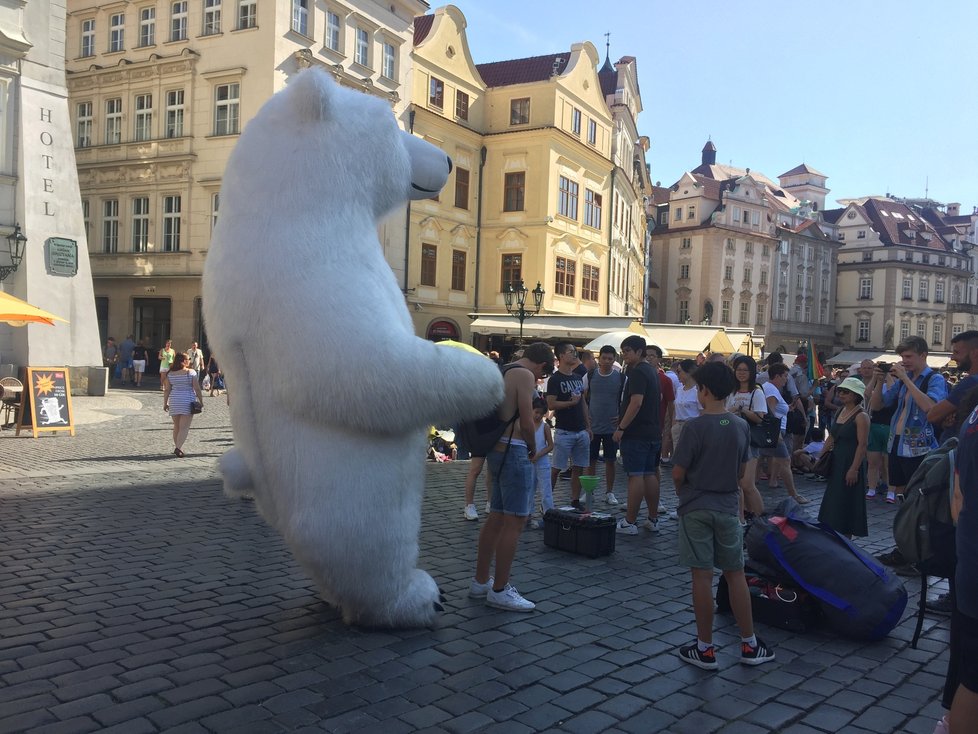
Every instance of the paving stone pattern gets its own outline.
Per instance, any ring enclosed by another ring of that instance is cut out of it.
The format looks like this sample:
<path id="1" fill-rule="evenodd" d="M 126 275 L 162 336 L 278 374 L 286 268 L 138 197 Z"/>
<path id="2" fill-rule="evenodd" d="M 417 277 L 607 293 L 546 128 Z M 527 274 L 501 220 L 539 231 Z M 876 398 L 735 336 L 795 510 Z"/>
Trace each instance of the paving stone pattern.
<path id="1" fill-rule="evenodd" d="M 540 531 L 523 534 L 512 580 L 539 608 L 529 615 L 496 611 L 466 597 L 480 523 L 462 520 L 462 484 L 468 462 L 429 466 L 419 563 L 436 577 L 449 601 L 436 629 L 391 632 L 348 628 L 317 595 L 278 537 L 257 517 L 252 504 L 223 497 L 214 462 L 231 441 L 224 398 L 205 398 L 205 412 L 194 421 L 184 460 L 170 456 L 169 426 L 158 391 L 125 391 L 143 407 L 122 407 L 101 423 L 78 426 L 78 436 L 15 437 L 7 430 L 0 438 L 0 732 L 382 732 L 658 732 L 733 733 L 898 732 L 929 734 L 940 714 L 939 699 L 946 664 L 947 619 L 928 617 L 918 650 L 910 649 L 915 598 L 900 626 L 886 640 L 868 645 L 821 633 L 800 635 L 769 628 L 758 631 L 777 651 L 777 661 L 754 669 L 738 664 L 738 636 L 731 617 L 717 617 L 720 671 L 711 674 L 681 663 L 674 650 L 694 637 L 688 573 L 677 565 L 675 522 L 663 521 L 659 535 L 619 536 L 614 556 L 590 560 L 545 548 Z M 866 548 L 874 553 L 888 548 L 893 507 L 874 502 Z M 823 485 L 801 482 L 800 490 L 818 503 Z M 663 486 L 667 506 L 676 502 L 668 479 Z M 567 481 L 557 489 L 558 502 L 567 498 Z"/>

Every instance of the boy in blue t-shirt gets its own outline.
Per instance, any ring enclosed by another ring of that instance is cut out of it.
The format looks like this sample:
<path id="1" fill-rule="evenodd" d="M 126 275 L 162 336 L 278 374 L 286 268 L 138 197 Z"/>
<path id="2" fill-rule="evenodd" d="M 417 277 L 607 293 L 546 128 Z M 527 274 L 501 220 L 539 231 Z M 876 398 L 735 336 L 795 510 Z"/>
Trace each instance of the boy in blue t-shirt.
<path id="1" fill-rule="evenodd" d="M 730 603 L 741 634 L 741 663 L 758 665 L 774 659 L 774 652 L 754 635 L 750 595 L 744 574 L 743 531 L 738 518 L 740 492 L 739 481 L 750 458 L 749 428 L 746 421 L 726 411 L 726 399 L 736 387 L 737 381 L 731 369 L 723 363 L 712 362 L 702 365 L 693 373 L 703 414 L 685 423 L 682 441 L 677 445 L 673 457 L 673 477 L 679 501 L 679 563 L 690 567 L 692 576 L 692 595 L 697 634 L 697 641 L 679 649 L 678 654 L 685 662 L 707 670 L 716 670 L 718 666 L 712 641 L 713 611 L 712 579 L 715 566 L 723 572 L 729 589 Z"/>

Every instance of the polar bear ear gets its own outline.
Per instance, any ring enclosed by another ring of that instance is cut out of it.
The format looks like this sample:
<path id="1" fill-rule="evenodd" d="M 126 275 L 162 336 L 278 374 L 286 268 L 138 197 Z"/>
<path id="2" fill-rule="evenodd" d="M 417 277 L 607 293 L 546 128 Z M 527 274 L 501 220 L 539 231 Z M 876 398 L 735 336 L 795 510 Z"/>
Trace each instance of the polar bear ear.
<path id="1" fill-rule="evenodd" d="M 317 68 L 311 68 L 302 71 L 288 84 L 289 93 L 297 118 L 301 120 L 314 121 L 324 120 L 328 118 L 332 100 L 336 85 L 328 73 Z"/>

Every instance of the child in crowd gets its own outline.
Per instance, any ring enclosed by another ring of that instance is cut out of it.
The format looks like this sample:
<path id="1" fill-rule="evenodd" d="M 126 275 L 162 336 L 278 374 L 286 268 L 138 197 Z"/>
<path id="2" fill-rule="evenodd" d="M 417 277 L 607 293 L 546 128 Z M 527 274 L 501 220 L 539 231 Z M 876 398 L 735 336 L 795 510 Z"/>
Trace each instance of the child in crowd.
<path id="1" fill-rule="evenodd" d="M 542 515 L 549 509 L 554 508 L 551 478 L 551 464 L 550 453 L 554 447 L 553 435 L 549 423 L 544 420 L 548 412 L 547 400 L 538 397 L 533 399 L 533 418 L 535 429 L 535 444 L 537 451 L 531 459 L 534 469 L 534 478 L 535 492 L 533 504 L 534 511 L 533 516 L 528 522 L 528 526 L 533 529 L 539 529 L 543 527 Z M 539 501 L 540 517 L 536 517 L 536 508 Z"/>
<path id="2" fill-rule="evenodd" d="M 759 665 L 774 659 L 774 652 L 754 635 L 750 595 L 744 574 L 743 531 L 738 519 L 739 481 L 750 458 L 749 428 L 745 420 L 726 411 L 726 399 L 737 386 L 736 379 L 731 369 L 723 363 L 710 362 L 696 369 L 694 376 L 703 413 L 684 425 L 682 441 L 675 447 L 673 477 L 679 501 L 679 563 L 690 567 L 692 576 L 692 598 L 698 638 L 692 644 L 679 648 L 678 655 L 684 661 L 706 670 L 716 670 L 718 666 L 712 641 L 713 614 L 714 610 L 712 588 L 714 567 L 721 569 L 729 588 L 730 602 L 741 636 L 741 663 L 749 665 Z"/>
<path id="3" fill-rule="evenodd" d="M 793 452 L 792 457 L 792 468 L 796 473 L 805 474 L 809 474 L 812 472 L 818 456 L 822 451 L 824 444 L 824 430 L 817 427 L 812 429 L 810 433 L 812 441 L 800 449 Z"/>

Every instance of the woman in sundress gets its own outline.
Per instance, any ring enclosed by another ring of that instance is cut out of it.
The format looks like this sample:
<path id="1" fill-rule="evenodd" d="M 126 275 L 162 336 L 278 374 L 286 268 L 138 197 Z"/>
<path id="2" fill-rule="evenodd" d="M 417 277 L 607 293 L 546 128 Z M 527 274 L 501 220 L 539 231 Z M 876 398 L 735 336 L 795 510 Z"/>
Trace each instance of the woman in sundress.
<path id="1" fill-rule="evenodd" d="M 175 447 L 173 453 L 178 457 L 184 457 L 182 447 L 187 438 L 193 415 L 191 406 L 194 402 L 202 406 L 202 394 L 198 379 L 197 373 L 188 366 L 189 362 L 188 355 L 182 352 L 175 355 L 171 369 L 166 374 L 164 380 L 164 411 L 169 411 L 173 424 L 173 440 Z"/>

